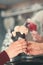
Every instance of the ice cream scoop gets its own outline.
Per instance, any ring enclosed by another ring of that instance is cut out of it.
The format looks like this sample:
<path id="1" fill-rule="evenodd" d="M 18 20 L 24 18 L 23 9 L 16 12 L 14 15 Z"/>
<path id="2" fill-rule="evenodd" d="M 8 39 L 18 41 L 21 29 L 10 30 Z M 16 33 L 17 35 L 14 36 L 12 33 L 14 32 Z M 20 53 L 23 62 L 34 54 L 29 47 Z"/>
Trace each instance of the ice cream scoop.
<path id="1" fill-rule="evenodd" d="M 25 37 L 28 33 L 28 28 L 22 25 L 20 26 L 16 26 L 12 32 L 12 39 L 15 41 L 19 39 L 24 38 L 25 40 Z"/>
<path id="2" fill-rule="evenodd" d="M 28 28 L 27 28 L 23 25 L 20 26 L 16 26 L 14 29 L 15 32 L 20 32 L 22 35 L 24 33 L 26 36 L 28 32 Z"/>

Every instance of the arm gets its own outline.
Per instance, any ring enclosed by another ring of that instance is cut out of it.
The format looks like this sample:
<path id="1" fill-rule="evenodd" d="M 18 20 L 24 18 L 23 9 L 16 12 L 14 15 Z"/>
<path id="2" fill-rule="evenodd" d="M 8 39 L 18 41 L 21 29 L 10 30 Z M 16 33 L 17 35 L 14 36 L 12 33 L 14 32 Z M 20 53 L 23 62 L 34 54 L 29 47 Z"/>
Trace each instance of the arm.
<path id="1" fill-rule="evenodd" d="M 23 39 L 16 41 L 11 44 L 10 45 L 6 50 L 1 53 L 0 54 L 0 65 L 3 65 L 12 58 L 17 56 L 19 54 L 23 52 L 25 52 L 26 48 L 26 41 Z"/>
<path id="2" fill-rule="evenodd" d="M 11 61 L 10 60 L 6 52 L 4 51 L 0 53 L 0 65 L 2 65 L 6 63 L 7 61 Z"/>

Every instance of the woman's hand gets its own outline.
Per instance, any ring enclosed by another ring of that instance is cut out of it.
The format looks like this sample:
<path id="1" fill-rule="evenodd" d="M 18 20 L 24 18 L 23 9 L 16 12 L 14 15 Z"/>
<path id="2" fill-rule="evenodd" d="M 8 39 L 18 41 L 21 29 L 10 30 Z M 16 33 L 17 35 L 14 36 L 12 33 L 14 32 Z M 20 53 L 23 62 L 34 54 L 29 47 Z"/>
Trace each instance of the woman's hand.
<path id="1" fill-rule="evenodd" d="M 38 55 L 43 54 L 43 43 L 39 43 L 31 41 L 29 41 L 28 44 L 27 49 L 28 53 L 26 54 L 34 55 Z"/>
<path id="2" fill-rule="evenodd" d="M 20 39 L 22 40 L 19 40 L 15 42 L 14 42 L 8 47 L 9 48 L 5 50 L 7 53 L 10 59 L 18 55 L 18 54 L 26 51 L 26 41 L 24 39 Z"/>

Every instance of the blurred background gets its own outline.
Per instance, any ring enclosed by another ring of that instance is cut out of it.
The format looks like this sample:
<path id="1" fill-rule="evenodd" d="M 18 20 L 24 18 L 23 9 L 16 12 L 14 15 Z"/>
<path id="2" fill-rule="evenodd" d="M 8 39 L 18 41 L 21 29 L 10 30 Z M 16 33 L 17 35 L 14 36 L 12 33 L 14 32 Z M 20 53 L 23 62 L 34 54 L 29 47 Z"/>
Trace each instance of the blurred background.
<path id="1" fill-rule="evenodd" d="M 3 42 L 5 38 L 6 34 L 10 28 L 11 31 L 16 25 L 23 25 L 24 24 L 26 19 L 29 18 L 30 18 L 37 12 L 43 10 L 43 0 L 0 0 L 0 50 L 1 52 L 1 48 L 3 44 Z"/>

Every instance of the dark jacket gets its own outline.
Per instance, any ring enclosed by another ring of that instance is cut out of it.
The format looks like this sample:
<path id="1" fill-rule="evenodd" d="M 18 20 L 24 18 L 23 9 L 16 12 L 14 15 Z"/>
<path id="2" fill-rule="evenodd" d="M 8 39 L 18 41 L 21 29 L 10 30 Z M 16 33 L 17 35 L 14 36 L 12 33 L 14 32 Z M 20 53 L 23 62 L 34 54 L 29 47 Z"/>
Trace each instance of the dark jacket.
<path id="1" fill-rule="evenodd" d="M 0 65 L 4 65 L 7 61 L 10 61 L 9 57 L 5 51 L 4 51 L 0 53 Z"/>

